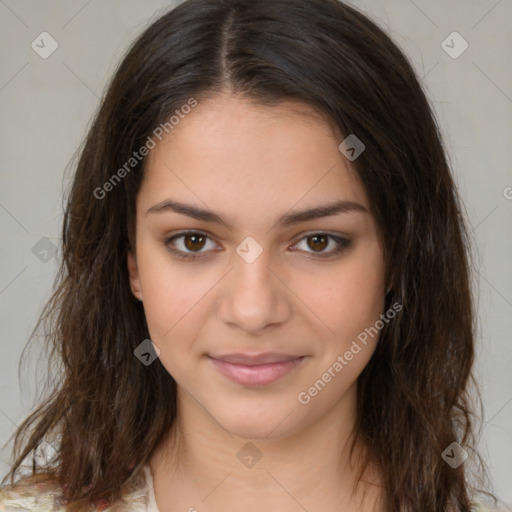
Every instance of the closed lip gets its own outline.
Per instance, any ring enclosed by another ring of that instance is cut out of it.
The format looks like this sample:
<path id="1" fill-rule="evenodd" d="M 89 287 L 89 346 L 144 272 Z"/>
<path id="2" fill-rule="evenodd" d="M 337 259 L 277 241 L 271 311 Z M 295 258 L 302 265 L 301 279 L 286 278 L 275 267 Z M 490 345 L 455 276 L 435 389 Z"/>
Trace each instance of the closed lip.
<path id="1" fill-rule="evenodd" d="M 280 353 L 262 353 L 258 354 L 236 353 L 229 353 L 231 354 L 212 355 L 208 356 L 218 361 L 222 361 L 228 363 L 249 366 L 253 366 L 267 364 L 288 362 L 303 358 L 304 356 L 293 355 Z"/>

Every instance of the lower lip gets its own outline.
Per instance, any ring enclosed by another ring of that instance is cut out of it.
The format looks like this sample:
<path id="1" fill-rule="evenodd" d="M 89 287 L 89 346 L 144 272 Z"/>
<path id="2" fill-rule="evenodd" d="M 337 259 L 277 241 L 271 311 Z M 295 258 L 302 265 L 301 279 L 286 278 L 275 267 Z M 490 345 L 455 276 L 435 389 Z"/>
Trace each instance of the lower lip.
<path id="1" fill-rule="evenodd" d="M 283 362 L 262 364 L 249 366 L 248 365 L 229 363 L 225 361 L 209 358 L 212 362 L 221 373 L 229 379 L 238 384 L 249 386 L 263 386 L 274 382 L 288 374 L 300 365 L 304 358 L 303 357 Z"/>

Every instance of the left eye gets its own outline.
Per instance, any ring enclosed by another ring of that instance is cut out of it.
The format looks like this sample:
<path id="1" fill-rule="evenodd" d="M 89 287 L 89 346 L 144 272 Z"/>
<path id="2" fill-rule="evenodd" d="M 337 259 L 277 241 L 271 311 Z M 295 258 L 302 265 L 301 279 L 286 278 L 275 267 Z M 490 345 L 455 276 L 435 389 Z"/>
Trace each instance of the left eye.
<path id="1" fill-rule="evenodd" d="M 299 242 L 306 241 L 307 247 L 313 250 L 312 253 L 321 257 L 329 257 L 338 254 L 350 245 L 351 241 L 345 238 L 326 233 L 311 233 L 303 237 Z M 329 251 L 323 250 L 330 245 L 330 241 L 334 241 L 334 248 Z"/>
<path id="2" fill-rule="evenodd" d="M 180 258 L 187 259 L 195 259 L 201 256 L 205 252 L 209 252 L 202 250 L 211 238 L 203 232 L 186 232 L 167 238 L 164 242 L 168 250 Z M 313 250 L 299 249 L 316 256 L 325 258 L 336 255 L 341 252 L 351 244 L 351 240 L 328 233 L 317 232 L 304 235 L 294 247 L 305 241 L 308 248 Z M 334 248 L 328 251 L 324 250 L 331 245 L 330 241 L 334 241 Z M 180 242 L 175 242 L 180 239 Z"/>

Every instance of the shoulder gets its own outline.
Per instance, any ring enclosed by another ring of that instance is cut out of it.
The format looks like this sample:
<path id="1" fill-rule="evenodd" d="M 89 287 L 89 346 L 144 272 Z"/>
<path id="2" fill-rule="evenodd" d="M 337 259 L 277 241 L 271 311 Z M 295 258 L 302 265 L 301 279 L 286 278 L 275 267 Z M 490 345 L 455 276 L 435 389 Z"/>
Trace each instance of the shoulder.
<path id="1" fill-rule="evenodd" d="M 38 511 L 42 512 L 59 511 L 65 509 L 60 507 L 58 499 L 59 489 L 55 484 L 45 483 L 33 483 L 31 484 L 19 484 L 4 486 L 0 486 L 0 512 L 7 511 Z"/>
<path id="2" fill-rule="evenodd" d="M 16 489 L 0 487 L 0 512 L 65 512 L 66 509 L 60 498 L 59 488 L 54 485 L 36 484 L 22 486 Z M 120 504 L 113 508 L 107 500 L 97 500 L 89 505 L 86 509 L 92 512 L 108 512 L 116 510 L 120 510 Z M 130 506 L 132 496 L 126 495 L 126 505 L 124 505 L 124 499 L 121 510 L 133 510 Z M 133 508 L 134 511 L 143 509 Z"/>
<path id="3" fill-rule="evenodd" d="M 23 478 L 12 485 L 0 485 L 0 512 L 65 512 L 66 508 L 61 500 L 61 486 L 55 481 L 39 481 L 35 482 L 29 478 Z M 88 509 L 92 512 L 146 512 L 152 510 L 150 503 L 147 474 L 147 470 L 140 473 L 131 483 L 123 487 L 122 500 L 111 505 L 107 500 L 98 500 L 91 503 Z"/>
<path id="4" fill-rule="evenodd" d="M 62 500 L 62 490 L 59 484 L 54 481 L 41 481 L 35 482 L 28 478 L 16 482 L 12 485 L 6 485 L 0 486 L 0 512 L 8 511 L 11 512 L 65 512 L 66 509 Z M 90 511 L 101 512 L 106 510 L 108 506 L 103 501 L 96 503 L 91 503 Z"/>

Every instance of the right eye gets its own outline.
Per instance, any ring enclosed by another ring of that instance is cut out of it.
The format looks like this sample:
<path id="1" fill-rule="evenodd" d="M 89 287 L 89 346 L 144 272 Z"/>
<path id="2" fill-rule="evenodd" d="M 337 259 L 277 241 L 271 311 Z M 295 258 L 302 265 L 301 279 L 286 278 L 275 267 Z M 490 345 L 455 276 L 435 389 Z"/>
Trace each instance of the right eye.
<path id="1" fill-rule="evenodd" d="M 202 257 L 203 253 L 209 251 L 202 251 L 202 250 L 206 244 L 207 240 L 211 240 L 209 236 L 203 232 L 191 231 L 183 232 L 172 236 L 165 239 L 164 244 L 171 253 L 182 259 L 193 260 Z"/>

